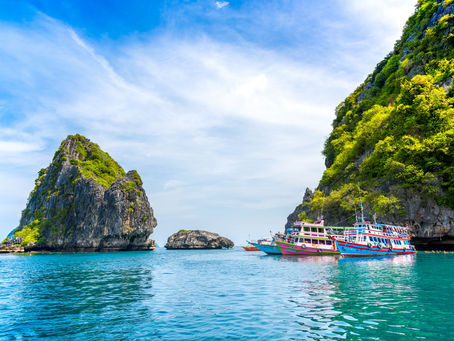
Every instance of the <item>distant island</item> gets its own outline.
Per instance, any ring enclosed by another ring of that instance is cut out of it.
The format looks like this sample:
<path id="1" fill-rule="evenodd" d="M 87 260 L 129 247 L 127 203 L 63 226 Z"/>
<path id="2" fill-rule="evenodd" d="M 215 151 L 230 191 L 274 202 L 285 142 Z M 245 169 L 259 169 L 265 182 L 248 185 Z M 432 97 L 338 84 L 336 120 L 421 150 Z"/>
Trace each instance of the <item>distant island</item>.
<path id="1" fill-rule="evenodd" d="M 35 251 L 45 250 L 52 251 L 106 251 L 129 250 L 147 250 L 154 249 L 154 241 L 149 238 L 157 223 L 145 192 L 140 175 L 134 170 L 126 173 L 121 166 L 97 145 L 85 137 L 77 134 L 68 136 L 61 144 L 49 166 L 39 171 L 35 187 L 30 194 L 26 207 L 22 213 L 19 225 L 9 234 L 0 247 L 0 252 Z"/>
<path id="2" fill-rule="evenodd" d="M 230 240 L 228 238 L 222 237 L 218 234 L 202 230 L 186 230 L 182 229 L 169 237 L 167 242 L 165 246 L 166 249 L 213 249 L 232 248 L 235 244 Z"/>

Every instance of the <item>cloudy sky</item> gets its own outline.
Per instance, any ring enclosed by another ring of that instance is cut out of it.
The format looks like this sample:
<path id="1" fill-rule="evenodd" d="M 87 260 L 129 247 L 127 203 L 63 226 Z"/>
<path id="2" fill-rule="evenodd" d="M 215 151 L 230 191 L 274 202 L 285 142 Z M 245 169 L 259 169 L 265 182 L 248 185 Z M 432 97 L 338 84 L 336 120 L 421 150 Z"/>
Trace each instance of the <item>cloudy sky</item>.
<path id="1" fill-rule="evenodd" d="M 336 105 L 355 89 L 391 49 L 398 38 L 407 19 L 414 11 L 416 0 L 270 0 L 266 1 L 250 0 L 228 1 L 194 0 L 62 1 L 44 0 L 24 1 L 0 0 L 0 213 L 0 238 L 17 225 L 39 169 L 47 166 L 60 143 L 68 134 L 81 133 L 97 143 L 127 170 L 137 169 L 144 180 L 144 186 L 159 223 L 153 236 L 161 246 L 170 234 L 181 228 L 198 228 L 220 233 L 242 245 L 248 237 L 257 238 L 282 229 L 288 215 L 301 200 L 306 187 L 315 188 L 325 167 L 321 153 L 323 143 L 330 131 Z"/>

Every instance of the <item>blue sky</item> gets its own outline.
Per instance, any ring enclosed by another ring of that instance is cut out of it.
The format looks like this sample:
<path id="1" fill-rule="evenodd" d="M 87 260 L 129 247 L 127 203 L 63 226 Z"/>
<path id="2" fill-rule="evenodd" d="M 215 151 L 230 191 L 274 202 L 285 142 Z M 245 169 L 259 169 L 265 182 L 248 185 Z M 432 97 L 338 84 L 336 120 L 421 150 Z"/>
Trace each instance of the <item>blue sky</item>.
<path id="1" fill-rule="evenodd" d="M 17 225 L 38 170 L 47 166 L 60 143 L 68 134 L 81 133 L 97 143 L 127 170 L 137 169 L 144 180 L 144 186 L 159 223 L 152 237 L 162 245 L 170 234 L 181 228 L 199 228 L 220 233 L 241 244 L 249 237 L 256 238 L 282 229 L 288 215 L 301 200 L 305 187 L 315 188 L 325 167 L 321 153 L 324 141 L 330 132 L 335 107 L 364 80 L 374 67 L 392 48 L 415 5 L 414 0 L 238 1 L 57 1 L 46 0 L 22 1 L 0 0 L 0 188 L 0 238 Z"/>

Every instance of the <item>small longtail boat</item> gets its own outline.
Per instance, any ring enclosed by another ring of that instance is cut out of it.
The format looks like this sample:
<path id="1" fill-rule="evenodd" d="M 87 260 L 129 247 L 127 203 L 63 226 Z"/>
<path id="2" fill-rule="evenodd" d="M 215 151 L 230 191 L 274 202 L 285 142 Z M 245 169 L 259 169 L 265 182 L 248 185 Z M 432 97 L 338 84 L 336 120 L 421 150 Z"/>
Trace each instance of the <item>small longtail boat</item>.
<path id="1" fill-rule="evenodd" d="M 245 251 L 260 251 L 260 249 L 259 249 L 253 245 L 248 245 L 246 246 L 242 246 Z"/>
<path id="2" fill-rule="evenodd" d="M 339 252 L 336 247 L 330 236 L 335 235 L 342 239 L 342 233 L 347 229 L 353 229 L 353 227 L 346 227 L 324 226 L 324 220 L 313 223 L 299 222 L 301 228 L 299 232 L 288 236 L 287 240 L 275 240 L 278 247 L 284 255 L 339 255 Z"/>
<path id="3" fill-rule="evenodd" d="M 362 219 L 364 221 L 355 223 L 353 230 L 345 231 L 344 238 L 333 236 L 332 238 L 337 248 L 342 256 L 380 256 L 404 254 L 416 254 L 416 248 L 411 245 L 408 231 L 408 227 L 390 225 L 386 224 L 381 224 L 366 222 Z"/>

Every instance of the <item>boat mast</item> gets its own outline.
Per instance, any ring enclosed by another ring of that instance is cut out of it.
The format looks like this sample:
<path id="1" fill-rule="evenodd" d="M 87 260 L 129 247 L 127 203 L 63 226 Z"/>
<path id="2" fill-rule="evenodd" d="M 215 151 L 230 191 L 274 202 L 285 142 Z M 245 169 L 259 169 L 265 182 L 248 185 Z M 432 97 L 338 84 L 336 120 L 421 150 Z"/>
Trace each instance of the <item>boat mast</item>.
<path id="1" fill-rule="evenodd" d="M 363 207 L 362 199 L 360 199 L 361 216 L 361 222 L 363 223 L 365 222 L 364 218 Z"/>

